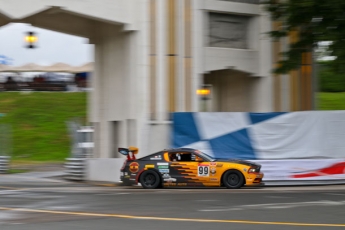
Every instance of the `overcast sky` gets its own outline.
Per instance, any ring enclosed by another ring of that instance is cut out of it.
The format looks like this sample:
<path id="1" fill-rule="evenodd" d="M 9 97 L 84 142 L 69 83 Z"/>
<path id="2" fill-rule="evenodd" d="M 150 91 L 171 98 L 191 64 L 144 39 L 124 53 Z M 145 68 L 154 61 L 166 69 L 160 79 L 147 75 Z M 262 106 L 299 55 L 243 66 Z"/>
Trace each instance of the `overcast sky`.
<path id="1" fill-rule="evenodd" d="M 9 24 L 0 28 L 0 56 L 3 55 L 12 59 L 12 65 L 16 66 L 31 63 L 35 63 L 41 65 L 50 65 L 59 62 L 61 62 L 77 66 L 93 61 L 93 45 L 87 44 L 88 40 L 87 39 L 37 28 L 30 26 L 32 25 L 15 23 L 13 24 Z M 34 49 L 29 49 L 25 47 L 26 43 L 24 39 L 27 31 L 37 32 L 38 38 L 38 43 L 37 41 L 38 48 Z"/>

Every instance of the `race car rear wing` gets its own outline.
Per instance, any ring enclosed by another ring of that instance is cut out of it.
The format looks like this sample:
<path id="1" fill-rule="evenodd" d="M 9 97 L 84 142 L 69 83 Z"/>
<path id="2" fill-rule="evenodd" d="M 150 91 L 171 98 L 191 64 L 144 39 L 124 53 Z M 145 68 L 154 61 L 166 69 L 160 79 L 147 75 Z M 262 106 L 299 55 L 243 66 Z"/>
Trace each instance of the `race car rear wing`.
<path id="1" fill-rule="evenodd" d="M 138 153 L 139 149 L 136 147 L 132 147 L 132 146 L 128 148 L 118 148 L 118 152 L 125 156 L 127 156 L 127 160 L 136 160 L 135 154 L 136 155 Z"/>

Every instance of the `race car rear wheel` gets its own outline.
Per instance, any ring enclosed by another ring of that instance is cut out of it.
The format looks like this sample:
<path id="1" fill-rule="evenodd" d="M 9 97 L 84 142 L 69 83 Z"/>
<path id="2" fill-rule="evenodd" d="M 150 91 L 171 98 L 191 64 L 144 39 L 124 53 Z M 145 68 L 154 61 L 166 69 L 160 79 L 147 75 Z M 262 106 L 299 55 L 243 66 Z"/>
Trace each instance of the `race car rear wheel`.
<path id="1" fill-rule="evenodd" d="M 140 177 L 140 182 L 143 188 L 148 189 L 153 189 L 157 188 L 161 185 L 161 181 L 159 176 L 158 173 L 152 170 L 147 170 L 142 173 Z"/>
<path id="2" fill-rule="evenodd" d="M 223 175 L 223 179 L 222 181 L 224 185 L 228 188 L 233 189 L 237 189 L 243 186 L 244 184 L 244 178 L 242 174 L 239 171 L 235 170 L 229 170 Z"/>

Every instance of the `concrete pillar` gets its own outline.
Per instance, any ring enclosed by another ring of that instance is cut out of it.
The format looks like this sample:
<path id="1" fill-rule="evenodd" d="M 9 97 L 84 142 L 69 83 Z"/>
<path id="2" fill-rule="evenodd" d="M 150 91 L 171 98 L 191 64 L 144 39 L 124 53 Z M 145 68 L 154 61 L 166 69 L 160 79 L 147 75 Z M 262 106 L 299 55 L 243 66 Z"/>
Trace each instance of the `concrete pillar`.
<path id="1" fill-rule="evenodd" d="M 131 118 L 135 119 L 136 107 L 137 103 L 133 103 L 138 99 L 136 86 L 134 76 L 136 76 L 132 69 L 135 69 L 137 62 L 135 58 L 136 54 L 130 47 L 135 41 L 132 32 L 124 32 L 121 26 L 105 25 L 100 25 L 97 32 L 99 35 L 95 40 L 95 60 L 96 66 L 93 78 L 94 90 L 94 97 L 91 101 L 92 110 L 94 111 L 91 117 L 91 122 L 99 122 L 98 131 L 99 144 L 95 151 L 95 155 L 102 157 L 102 158 L 117 157 L 117 147 L 127 147 L 127 140 L 129 130 L 132 132 L 137 132 L 136 128 L 127 129 L 127 119 Z"/>
<path id="2" fill-rule="evenodd" d="M 256 20 L 258 20 L 260 27 L 259 35 L 259 39 L 257 39 L 258 44 L 259 58 L 259 65 L 260 69 L 258 74 L 259 78 L 256 79 L 256 83 L 252 89 L 252 111 L 257 112 L 273 112 L 273 89 L 272 72 L 272 54 L 272 45 L 270 37 L 266 33 L 272 29 L 269 14 L 261 6 L 261 13 L 260 17 L 256 17 Z"/>
<path id="3" fill-rule="evenodd" d="M 166 0 L 157 1 L 157 31 L 156 29 L 157 35 L 157 98 L 158 96 L 157 105 L 157 109 L 158 113 L 157 118 L 158 121 L 162 121 L 166 120 L 167 116 L 167 105 L 166 101 L 167 95 L 167 86 L 166 82 L 167 70 L 167 64 L 165 56 L 167 47 L 166 48 L 167 36 L 166 29 L 167 25 L 166 6 L 167 2 Z"/>
<path id="4" fill-rule="evenodd" d="M 204 57 L 204 47 L 206 43 L 206 35 L 208 32 L 207 16 L 207 12 L 199 9 L 203 9 L 203 1 L 196 0 L 192 0 L 192 13 L 191 17 L 192 23 L 191 22 L 192 31 L 192 35 L 191 33 L 192 39 L 192 55 L 191 66 L 192 64 L 191 73 L 191 112 L 196 112 L 200 111 L 200 100 L 197 94 L 196 95 L 196 91 L 203 83 L 203 78 L 204 74 L 203 67 L 205 58 Z"/>

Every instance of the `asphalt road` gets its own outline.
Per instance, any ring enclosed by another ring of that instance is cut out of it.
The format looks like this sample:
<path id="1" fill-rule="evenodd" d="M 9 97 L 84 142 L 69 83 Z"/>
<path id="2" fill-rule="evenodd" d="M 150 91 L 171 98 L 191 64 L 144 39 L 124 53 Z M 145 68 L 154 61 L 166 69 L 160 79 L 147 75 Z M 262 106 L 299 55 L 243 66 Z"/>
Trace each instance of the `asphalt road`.
<path id="1" fill-rule="evenodd" d="M 62 230 L 71 229 L 75 230 L 142 229 L 162 229 L 166 230 L 179 229 L 254 229 L 258 230 L 313 229 L 345 229 L 345 185 L 296 187 L 276 187 L 234 190 L 222 189 L 173 189 L 145 190 L 138 188 L 108 187 L 52 180 L 41 178 L 14 176 L 0 176 L 0 230 Z"/>

